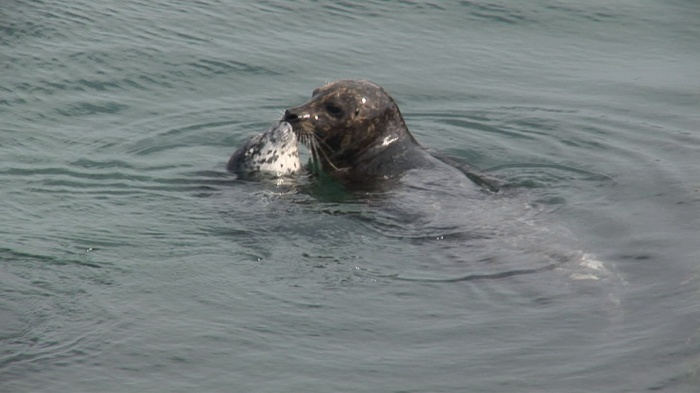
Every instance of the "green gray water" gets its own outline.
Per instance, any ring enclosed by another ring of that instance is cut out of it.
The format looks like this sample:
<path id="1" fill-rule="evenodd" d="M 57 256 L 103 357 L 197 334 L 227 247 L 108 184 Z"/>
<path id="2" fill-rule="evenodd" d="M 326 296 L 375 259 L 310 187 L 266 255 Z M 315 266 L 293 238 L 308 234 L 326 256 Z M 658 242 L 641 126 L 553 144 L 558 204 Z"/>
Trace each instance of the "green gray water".
<path id="1" fill-rule="evenodd" d="M 693 1 L 622 1 L 436 2 L 382 1 L 323 3 L 312 1 L 198 1 L 3 1 L 0 10 L 0 392 L 336 392 L 694 392 L 700 389 L 700 273 L 700 4 Z M 287 108 L 304 102 L 314 88 L 330 79 L 364 77 L 383 85 L 397 100 L 412 132 L 423 145 L 488 171 L 513 186 L 507 193 L 479 200 L 452 195 L 452 185 L 438 181 L 432 190 L 399 189 L 382 198 L 347 199 L 313 183 L 298 194 L 269 183 L 239 182 L 223 168 L 231 152 L 251 134 L 262 131 Z"/>

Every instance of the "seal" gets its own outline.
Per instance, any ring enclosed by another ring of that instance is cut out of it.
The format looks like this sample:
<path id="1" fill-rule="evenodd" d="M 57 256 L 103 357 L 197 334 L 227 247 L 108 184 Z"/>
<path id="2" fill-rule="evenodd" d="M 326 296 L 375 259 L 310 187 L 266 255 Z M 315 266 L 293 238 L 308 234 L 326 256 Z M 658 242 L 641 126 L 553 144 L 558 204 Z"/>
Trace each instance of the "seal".
<path id="1" fill-rule="evenodd" d="M 408 129 L 395 101 L 381 86 L 366 80 L 339 80 L 327 84 L 314 90 L 311 99 L 303 105 L 285 110 L 283 120 L 291 124 L 299 140 L 310 149 L 312 161 L 323 170 L 335 177 L 359 181 L 382 178 L 387 179 L 396 177 L 409 169 L 428 166 L 431 162 L 430 156 L 418 143 Z"/>
<path id="2" fill-rule="evenodd" d="M 267 176 L 278 177 L 291 175 L 299 171 L 301 167 L 297 145 L 297 138 L 290 123 L 280 121 L 269 128 L 263 133 L 253 136 L 233 153 L 227 164 L 227 170 L 236 173 L 241 177 Z"/>
<path id="3" fill-rule="evenodd" d="M 418 143 L 408 129 L 396 102 L 381 86 L 370 81 L 348 79 L 334 81 L 314 90 L 311 99 L 302 105 L 286 110 L 283 119 L 291 124 L 299 140 L 310 149 L 312 164 L 343 182 L 371 187 L 378 185 L 377 181 L 397 179 L 411 169 L 443 169 L 447 166 L 456 169 L 481 188 L 496 192 L 501 186 L 500 181 L 480 172 L 466 163 L 462 163 L 447 156 L 433 156 Z"/>

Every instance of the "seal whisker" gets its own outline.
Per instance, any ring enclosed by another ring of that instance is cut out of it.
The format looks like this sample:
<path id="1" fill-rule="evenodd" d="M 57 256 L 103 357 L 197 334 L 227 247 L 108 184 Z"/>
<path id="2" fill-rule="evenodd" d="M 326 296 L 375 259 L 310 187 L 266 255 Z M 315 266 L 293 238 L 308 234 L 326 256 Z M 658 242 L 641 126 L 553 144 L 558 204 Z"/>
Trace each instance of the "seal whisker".
<path id="1" fill-rule="evenodd" d="M 329 147 L 320 137 L 313 132 L 310 133 L 302 132 L 299 138 L 300 142 L 308 147 L 311 153 L 311 159 L 314 166 L 314 170 L 319 170 L 322 166 L 322 162 L 321 158 L 324 158 L 328 165 L 335 170 L 340 170 L 336 165 L 332 163 L 330 159 L 321 145 L 322 144 Z"/>
<path id="2" fill-rule="evenodd" d="M 312 155 L 312 164 L 313 166 L 311 171 L 315 173 L 319 171 L 321 167 L 321 164 L 319 155 L 318 151 L 318 147 L 315 140 L 314 139 L 310 139 L 310 144 L 309 144 Z"/>
<path id="3" fill-rule="evenodd" d="M 328 144 L 322 139 L 317 135 L 314 133 L 312 134 L 311 134 L 313 142 L 314 142 L 316 150 L 321 152 L 320 153 L 324 156 L 325 160 L 333 169 L 337 171 L 340 170 L 336 165 L 335 166 L 326 153 L 325 149 L 322 148 L 321 144 L 322 144 L 328 149 L 332 151 L 332 150 Z"/>
<path id="4" fill-rule="evenodd" d="M 312 155 L 314 167 L 314 172 L 318 172 L 322 166 L 320 153 L 319 152 L 320 149 L 319 144 L 316 138 L 312 137 L 309 138 L 309 139 L 312 152 Z"/>
<path id="5" fill-rule="evenodd" d="M 314 147 L 312 142 L 308 135 L 304 133 L 302 133 L 299 138 L 299 141 L 304 145 L 308 147 L 312 157 L 312 161 L 313 160 L 315 159 L 314 155 L 315 157 Z"/>

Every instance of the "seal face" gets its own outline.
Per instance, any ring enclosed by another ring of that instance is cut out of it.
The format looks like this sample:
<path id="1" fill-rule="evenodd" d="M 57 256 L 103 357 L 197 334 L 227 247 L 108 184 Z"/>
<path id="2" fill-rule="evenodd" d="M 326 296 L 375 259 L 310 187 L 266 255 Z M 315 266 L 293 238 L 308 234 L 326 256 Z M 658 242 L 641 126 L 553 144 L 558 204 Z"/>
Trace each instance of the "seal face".
<path id="1" fill-rule="evenodd" d="M 364 80 L 339 80 L 315 89 L 311 98 L 306 104 L 286 110 L 283 120 L 291 124 L 300 141 L 309 147 L 313 161 L 324 170 L 337 177 L 346 177 L 361 181 L 369 177 L 378 178 L 391 178 L 409 169 L 425 165 L 427 160 L 425 151 L 421 148 L 408 130 L 397 105 L 390 95 L 380 86 L 372 82 Z"/>
<path id="2" fill-rule="evenodd" d="M 227 170 L 234 172 L 242 176 L 264 175 L 277 177 L 295 174 L 301 167 L 297 145 L 297 138 L 290 124 L 286 122 L 281 121 L 260 134 L 252 137 L 234 152 L 227 164 Z"/>

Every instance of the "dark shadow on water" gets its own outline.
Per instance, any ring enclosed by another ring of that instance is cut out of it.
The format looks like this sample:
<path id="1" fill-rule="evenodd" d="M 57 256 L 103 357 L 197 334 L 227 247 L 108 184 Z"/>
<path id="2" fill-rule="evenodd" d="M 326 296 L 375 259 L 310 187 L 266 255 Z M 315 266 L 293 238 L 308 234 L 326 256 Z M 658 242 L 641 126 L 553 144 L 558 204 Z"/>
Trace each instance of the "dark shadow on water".
<path id="1" fill-rule="evenodd" d="M 554 187 L 564 182 L 573 181 L 599 182 L 612 185 L 616 184 L 616 180 L 609 175 L 588 170 L 560 164 L 548 163 L 519 163 L 503 164 L 484 169 L 478 169 L 466 162 L 465 158 L 443 153 L 431 152 L 434 156 L 447 164 L 460 170 L 471 180 L 478 185 L 492 192 L 497 192 L 505 189 L 524 188 L 545 188 Z"/>
<path id="2" fill-rule="evenodd" d="M 505 175 L 509 173 L 518 174 L 526 173 L 532 175 L 531 170 L 535 169 L 537 178 L 545 179 L 551 177 L 561 180 L 576 180 L 583 181 L 604 182 L 612 185 L 616 184 L 616 180 L 609 175 L 579 168 L 559 164 L 543 163 L 515 163 L 511 164 L 505 164 L 499 165 L 485 169 L 484 172 L 491 173 L 499 173 Z M 516 186 L 534 188 L 532 183 L 523 182 L 519 184 L 517 182 L 511 187 Z"/>
<path id="3" fill-rule="evenodd" d="M 64 257 L 58 257 L 50 255 L 45 255 L 25 252 L 4 248 L 0 248 L 0 259 L 7 260 L 24 260 L 39 261 L 41 262 L 59 266 L 70 265 L 79 265 L 94 268 L 102 268 L 102 266 L 98 264 L 75 259 L 71 259 Z M 89 251 L 96 251 L 91 248 L 88 248 Z"/>
<path id="4" fill-rule="evenodd" d="M 553 264 L 531 269 L 520 269 L 501 272 L 468 274 L 464 276 L 447 278 L 432 278 L 410 277 L 405 277 L 399 274 L 400 273 L 386 275 L 367 273 L 377 277 L 386 278 L 403 281 L 419 282 L 450 283 L 474 281 L 495 280 L 505 279 L 517 276 L 536 274 L 547 271 L 553 270 L 561 266 L 564 262 L 559 262 Z"/>

